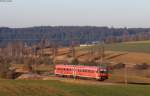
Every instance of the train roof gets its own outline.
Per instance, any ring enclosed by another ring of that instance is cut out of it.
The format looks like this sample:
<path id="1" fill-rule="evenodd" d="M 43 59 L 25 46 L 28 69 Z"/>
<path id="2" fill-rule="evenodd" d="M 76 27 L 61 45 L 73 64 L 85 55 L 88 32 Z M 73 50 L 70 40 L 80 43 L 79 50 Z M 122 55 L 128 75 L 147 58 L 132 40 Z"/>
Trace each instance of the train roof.
<path id="1" fill-rule="evenodd" d="M 96 70 L 100 68 L 96 66 L 89 66 L 77 65 L 67 65 L 59 64 L 61 65 L 56 65 L 56 68 L 72 68 L 76 67 L 77 69 L 81 69 L 92 70 Z M 99 69 L 103 69 L 105 68 L 101 68 Z"/>

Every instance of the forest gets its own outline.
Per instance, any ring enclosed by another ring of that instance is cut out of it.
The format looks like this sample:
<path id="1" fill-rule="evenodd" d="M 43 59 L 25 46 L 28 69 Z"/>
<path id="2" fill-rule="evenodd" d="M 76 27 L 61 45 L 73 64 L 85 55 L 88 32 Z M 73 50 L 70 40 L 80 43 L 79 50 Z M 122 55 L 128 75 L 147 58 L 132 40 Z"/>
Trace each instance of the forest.
<path id="1" fill-rule="evenodd" d="M 87 26 L 39 26 L 37 27 L 32 27 L 20 28 L 16 28 L 0 27 L 0 45 L 3 46 L 7 44 L 9 42 L 14 42 L 18 41 L 25 42 L 28 44 L 33 44 L 41 42 L 42 40 L 46 40 L 49 42 L 58 42 L 63 45 L 69 45 L 72 41 L 77 42 L 81 44 L 90 43 L 98 41 L 104 41 L 107 43 L 121 42 L 128 41 L 135 41 L 146 40 L 150 39 L 150 28 L 116 28 L 110 27 L 112 28 L 106 27 Z"/>

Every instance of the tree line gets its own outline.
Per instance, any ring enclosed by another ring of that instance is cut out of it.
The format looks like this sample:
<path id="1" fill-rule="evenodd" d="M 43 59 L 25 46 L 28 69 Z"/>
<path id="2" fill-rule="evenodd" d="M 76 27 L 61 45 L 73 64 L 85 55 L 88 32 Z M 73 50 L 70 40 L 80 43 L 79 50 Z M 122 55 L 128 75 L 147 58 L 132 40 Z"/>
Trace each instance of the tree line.
<path id="1" fill-rule="evenodd" d="M 43 40 L 47 40 L 47 42 L 58 42 L 63 45 L 68 45 L 73 41 L 75 41 L 81 43 L 90 43 L 96 41 L 104 41 L 107 43 L 121 42 L 128 41 L 146 40 L 150 39 L 150 28 L 114 28 L 104 27 L 86 26 L 46 26 L 40 26 L 38 27 L 20 28 L 13 28 L 1 27 L 0 30 L 0 45 L 4 45 L 8 43 L 9 42 L 19 41 L 26 42 L 28 45 L 38 43 Z"/>

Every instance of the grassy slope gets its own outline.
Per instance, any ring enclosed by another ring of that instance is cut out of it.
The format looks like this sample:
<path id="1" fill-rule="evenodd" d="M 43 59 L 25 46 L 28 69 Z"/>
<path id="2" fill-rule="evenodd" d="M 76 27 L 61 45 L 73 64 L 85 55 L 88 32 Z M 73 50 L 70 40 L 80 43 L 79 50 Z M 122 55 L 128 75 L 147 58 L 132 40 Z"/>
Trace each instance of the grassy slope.
<path id="1" fill-rule="evenodd" d="M 106 45 L 106 50 L 119 51 L 124 51 L 133 52 L 137 52 L 150 53 L 150 43 L 122 43 L 118 44 L 112 44 Z"/>
<path id="2" fill-rule="evenodd" d="M 129 42 L 121 43 L 109 44 L 105 44 L 105 49 L 107 50 L 116 51 L 120 51 L 135 52 L 150 53 L 150 41 L 138 41 L 134 42 Z M 91 47 L 82 47 L 76 48 L 79 50 L 88 50 L 92 48 L 94 48 L 90 46 Z M 94 47 L 95 49 L 93 50 L 97 50 L 99 46 L 97 45 L 95 46 Z"/>
<path id="3" fill-rule="evenodd" d="M 124 51 L 133 52 L 137 52 L 150 53 L 150 41 L 138 41 L 134 42 L 129 42 L 114 44 L 110 44 L 106 45 L 106 50 L 119 51 Z"/>
<path id="4" fill-rule="evenodd" d="M 127 43 L 150 43 L 150 40 L 145 40 L 147 41 L 136 41 L 124 42 Z"/>
<path id="5" fill-rule="evenodd" d="M 94 85 L 89 85 L 75 84 L 67 83 L 56 81 L 21 81 L 1 80 L 0 83 L 0 96 L 149 96 L 149 92 L 150 86 L 148 85 L 130 85 L 127 87 L 126 87 L 123 85 L 100 85 L 102 86 Z"/>

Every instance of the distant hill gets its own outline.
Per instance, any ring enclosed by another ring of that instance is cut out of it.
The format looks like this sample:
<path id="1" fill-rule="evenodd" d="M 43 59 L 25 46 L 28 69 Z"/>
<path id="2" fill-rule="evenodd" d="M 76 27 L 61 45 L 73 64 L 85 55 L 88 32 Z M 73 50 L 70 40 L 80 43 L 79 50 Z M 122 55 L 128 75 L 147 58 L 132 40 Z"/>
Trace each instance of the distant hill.
<path id="1" fill-rule="evenodd" d="M 0 30 L 0 44 L 3 45 L 7 44 L 8 42 L 19 41 L 27 42 L 28 44 L 37 43 L 43 40 L 59 42 L 64 45 L 67 45 L 71 43 L 71 41 L 75 41 L 77 42 L 84 43 L 96 41 L 104 41 L 109 43 L 113 42 L 132 41 L 141 40 L 150 39 L 150 28 L 113 28 L 103 27 L 85 26 L 53 26 L 55 27 L 49 26 L 41 26 L 37 27 L 21 28 L 13 28 L 1 27 Z"/>

